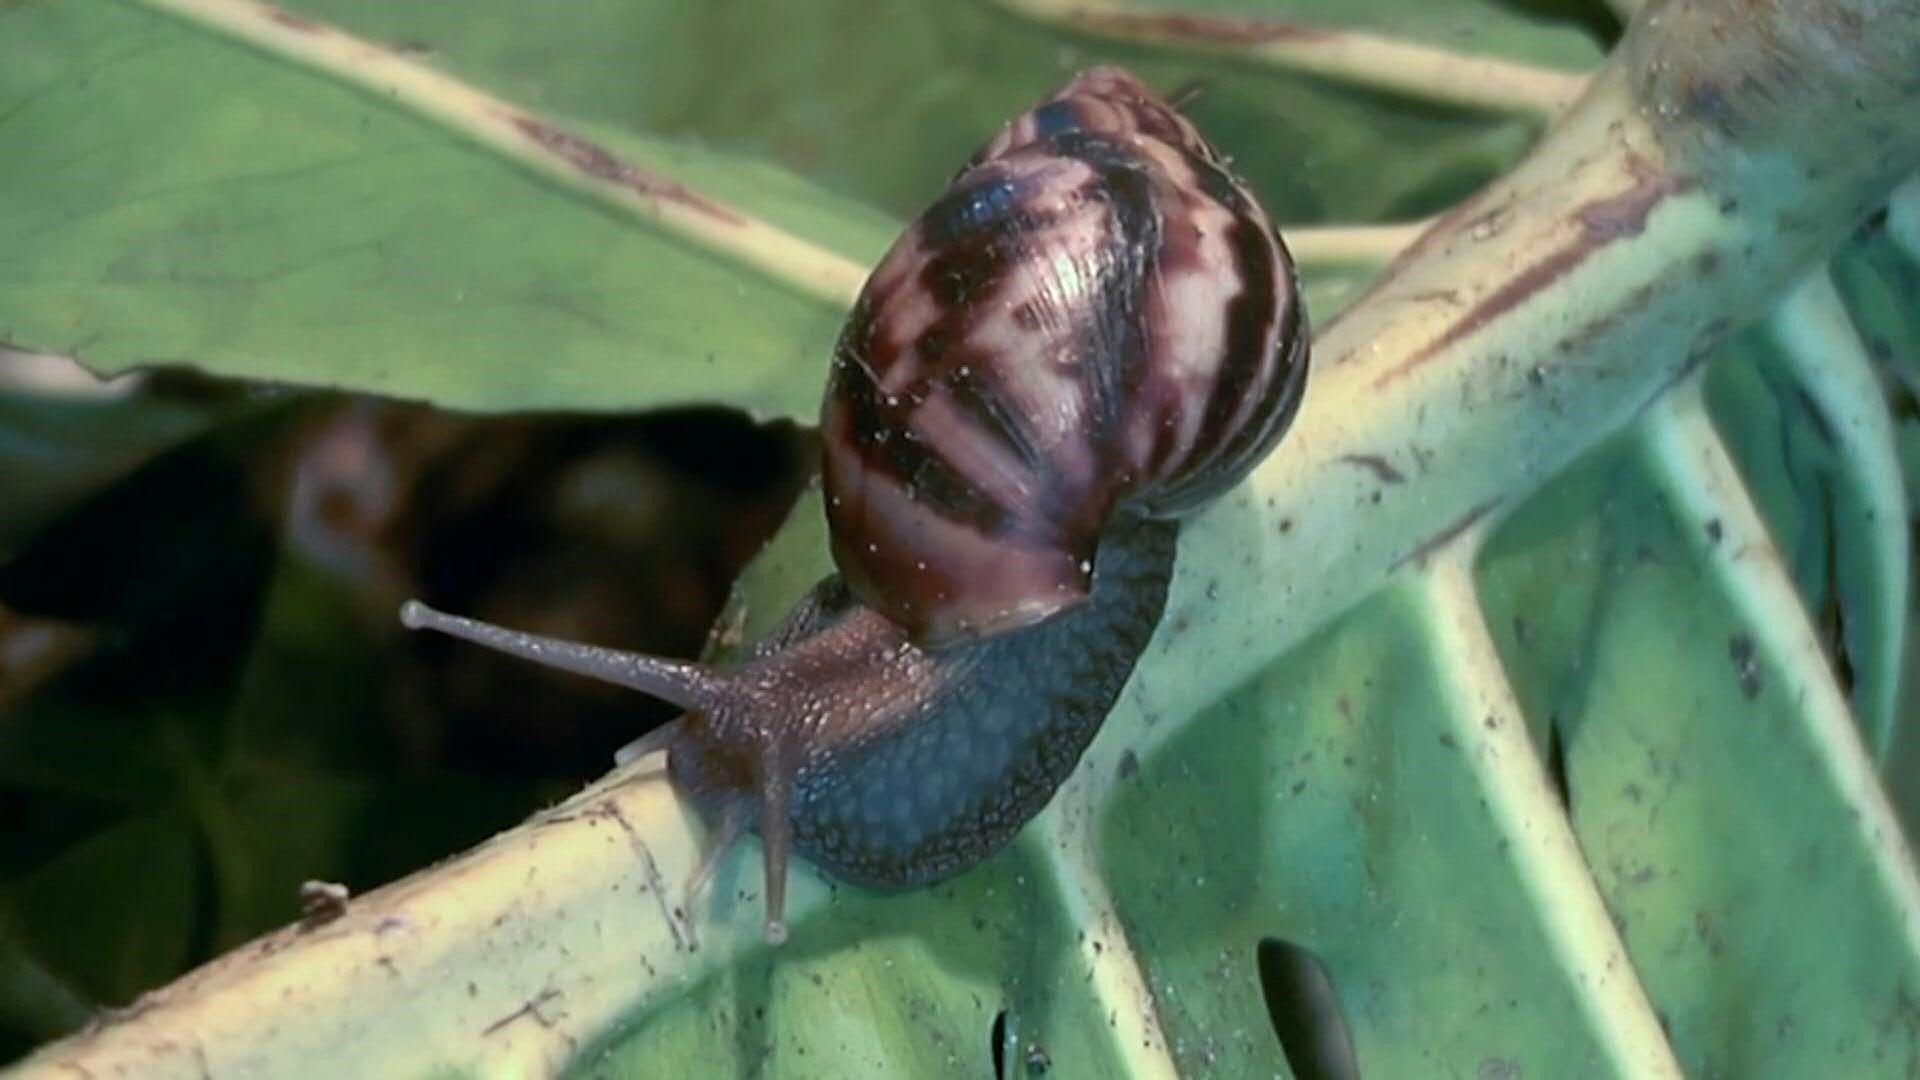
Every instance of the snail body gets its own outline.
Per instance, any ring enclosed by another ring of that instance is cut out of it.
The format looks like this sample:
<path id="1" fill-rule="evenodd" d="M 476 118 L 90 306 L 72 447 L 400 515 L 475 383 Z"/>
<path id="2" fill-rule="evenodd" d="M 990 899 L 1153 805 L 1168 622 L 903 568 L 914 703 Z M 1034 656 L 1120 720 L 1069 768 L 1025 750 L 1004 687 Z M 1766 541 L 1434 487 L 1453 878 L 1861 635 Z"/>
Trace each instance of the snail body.
<path id="1" fill-rule="evenodd" d="M 995 852 L 1047 803 L 1095 735 L 1160 620 L 1175 554 L 1177 522 L 1244 477 L 1285 431 L 1304 391 L 1307 335 L 1291 262 L 1266 215 L 1187 120 L 1121 70 L 1089 70 L 991 139 L 879 263 L 837 343 L 822 413 L 823 484 L 838 573 L 821 582 L 743 662 L 723 670 L 524 634 L 407 604 L 403 621 L 664 698 L 687 713 L 635 745 L 636 752 L 667 751 L 669 777 L 719 830 L 707 863 L 745 828 L 764 840 L 768 938 L 783 939 L 784 869 L 790 849 L 843 881 L 899 889 L 951 877 Z"/>

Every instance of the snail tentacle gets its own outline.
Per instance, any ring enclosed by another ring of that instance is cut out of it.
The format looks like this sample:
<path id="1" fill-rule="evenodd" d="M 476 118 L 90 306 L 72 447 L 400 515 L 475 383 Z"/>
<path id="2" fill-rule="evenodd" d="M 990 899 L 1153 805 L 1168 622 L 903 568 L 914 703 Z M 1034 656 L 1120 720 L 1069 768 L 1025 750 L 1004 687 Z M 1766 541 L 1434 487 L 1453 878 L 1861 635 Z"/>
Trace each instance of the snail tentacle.
<path id="1" fill-rule="evenodd" d="M 791 815 L 789 806 L 794 780 L 792 765 L 781 752 L 778 740 L 764 753 L 761 766 L 759 829 L 762 841 L 764 874 L 764 936 L 769 945 L 783 944 L 787 936 L 787 928 L 784 920 L 787 865 L 792 839 Z"/>
<path id="2" fill-rule="evenodd" d="M 409 600 L 401 607 L 400 620 L 408 629 L 428 629 L 545 666 L 632 689 L 690 711 L 710 708 L 734 694 L 724 677 L 705 665 L 587 644 L 512 629 L 439 611 L 418 600 Z"/>

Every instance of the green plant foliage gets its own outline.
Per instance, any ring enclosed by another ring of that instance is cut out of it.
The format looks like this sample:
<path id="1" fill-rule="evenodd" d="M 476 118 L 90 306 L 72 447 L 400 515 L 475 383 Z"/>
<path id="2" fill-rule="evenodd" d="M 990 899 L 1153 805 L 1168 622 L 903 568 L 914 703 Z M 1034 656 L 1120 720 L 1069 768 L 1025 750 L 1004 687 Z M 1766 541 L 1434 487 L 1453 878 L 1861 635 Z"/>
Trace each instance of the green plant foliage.
<path id="1" fill-rule="evenodd" d="M 179 1007 L 229 1013 L 224 1043 L 162 1009 L 127 1039 L 170 1067 L 280 1059 L 317 1073 L 316 1045 L 375 1075 L 1308 1075 L 1291 1016 L 1379 1076 L 1720 1075 L 1902 1075 L 1920 1067 L 1920 959 L 1910 857 L 1848 765 L 1873 753 L 1913 822 L 1920 814 L 1920 741 L 1910 704 L 1887 729 L 1826 724 L 1826 686 L 1871 707 L 1914 700 L 1913 610 L 1863 530 L 1920 489 L 1920 253 L 1880 223 L 1856 235 L 1831 270 L 1863 347 L 1885 384 L 1905 489 L 1890 493 L 1833 432 L 1778 335 L 1755 329 L 1715 353 L 1705 395 L 1765 533 L 1695 511 L 1670 445 L 1632 426 L 1538 489 L 1503 493 L 1464 608 L 1439 592 L 1447 537 L 1391 536 L 1406 557 L 1353 608 L 1315 630 L 1278 611 L 1253 631 L 1306 639 L 1238 681 L 1165 707 L 1167 642 L 1193 630 L 1172 617 L 1129 691 L 1141 750 L 1106 739 L 1099 783 L 1071 784 L 1048 816 L 985 866 L 934 888 L 888 897 L 798 877 L 792 939 L 775 951 L 749 943 L 761 899 L 755 846 L 725 860 L 688 933 L 673 917 L 679 818 L 624 774 L 374 904 L 398 904 L 410 945 L 364 945 L 376 930 L 289 931 L 256 949 L 307 965 L 286 1039 L 236 1016 L 260 1004 L 237 954 Z M 132 0 L 0 3 L 0 141 L 23 152 L 0 156 L 0 341 L 74 354 L 103 372 L 164 360 L 227 376 L 417 398 L 450 408 L 624 410 L 718 402 L 765 416 L 809 416 L 841 312 L 817 295 L 529 170 L 496 147 L 321 71 Z M 1515 164 L 1538 132 L 1529 120 L 1465 115 L 1259 68 L 1089 40 L 978 3 L 589 0 L 536 19 L 504 0 L 447 5 L 310 0 L 291 9 L 387 44 L 713 198 L 864 266 L 989 132 L 1076 67 L 1121 61 L 1164 88 L 1205 80 L 1192 111 L 1287 226 L 1400 221 L 1441 213 Z M 16 953 L 90 1003 L 121 1003 L 199 957 L 295 917 L 285 881 L 325 871 L 368 883 L 401 875 L 423 850 L 450 851 L 553 792 L 439 776 L 370 780 L 377 639 L 313 569 L 279 556 L 227 476 L 191 481 L 210 501 L 168 538 L 112 511 L 117 495 L 208 459 L 206 441 L 178 446 L 131 475 L 116 456 L 23 513 L 0 516 L 0 553 L 64 529 L 143 539 L 96 597 L 115 625 L 151 631 L 171 604 L 230 603 L 229 657 L 198 680 L 134 700 L 88 697 L 92 668 L 0 721 L 0 780 L 33 796 L 37 814 L 1 862 L 0 923 Z M 1556 20 L 1492 0 L 1301 0 L 1283 14 L 1576 71 L 1600 60 L 1602 11 Z M 818 498 L 809 497 L 736 589 L 748 640 L 828 568 Z M 1752 620 L 1750 577 L 1773 574 L 1796 589 L 1823 656 Z M 1304 268 L 1316 320 L 1353 302 L 1371 270 L 1334 264 Z M 58 408 L 0 402 L 0 452 L 29 437 L 57 445 Z M 1290 947 L 1318 962 L 1332 995 L 1316 997 L 1279 970 Z M 227 555 L 222 588 L 167 563 L 207 549 Z M 56 1047 L 35 1064 L 122 1053 L 107 1034 Z M 1166 0 L 1154 10 L 1275 15 L 1271 4 Z M 1232 583 L 1232 605 L 1276 604 L 1294 582 Z M 1373 574 L 1318 550 L 1301 553 L 1302 574 Z M 159 412 L 137 417 L 163 446 L 191 425 Z M 132 881 L 152 892 L 134 920 L 111 894 Z M 1473 663 L 1460 645 L 1483 637 L 1495 662 Z M 1234 543 L 1292 544 L 1264 525 Z"/>
<path id="2" fill-rule="evenodd" d="M 919 0 L 880 7 L 849 0 L 811 4 L 802 19 L 777 0 L 712 5 L 606 0 L 571 7 L 567 17 L 538 21 L 474 18 L 470 9 L 320 0 L 300 7 L 370 38 L 425 46 L 434 61 L 513 100 L 608 125 L 624 125 L 755 154 L 902 218 L 916 214 L 984 137 L 1080 66 L 1118 60 L 1161 86 L 1205 79 L 1192 113 L 1258 185 L 1264 199 L 1284 221 L 1391 220 L 1439 211 L 1483 179 L 1523 143 L 1525 124 L 1412 109 L 1301 79 L 1276 79 L 1224 68 L 1197 71 L 1193 63 L 1147 49 L 1114 49 L 1007 15 L 983 4 Z M 1484 3 L 1315 0 L 1277 12 L 1259 2 L 1237 4 L 1245 13 L 1387 32 L 1578 71 L 1598 60 L 1602 48 L 1575 25 L 1523 18 Z M 1234 4 L 1175 3 L 1160 7 L 1229 12 Z M 1381 154 L 1390 152 L 1397 167 L 1381 169 Z"/>
<path id="3" fill-rule="evenodd" d="M 1148 978 L 1178 1066 L 1189 1074 L 1268 1075 L 1286 1068 L 1261 992 L 1258 945 L 1274 937 L 1305 947 L 1326 965 L 1363 1064 L 1388 1075 L 1604 1072 L 1606 1055 L 1581 1015 L 1579 995 L 1540 925 L 1507 834 L 1471 775 L 1461 730 L 1490 721 L 1457 714 L 1447 703 L 1447 663 L 1423 637 L 1417 604 L 1390 592 L 1376 598 L 1193 718 L 1183 733 L 1124 782 L 1101 827 L 1106 862 L 1129 937 L 1149 959 Z"/>
<path id="4" fill-rule="evenodd" d="M 189 362 L 220 374 L 374 391 L 467 409 L 630 409 L 720 400 L 757 412 L 809 416 L 840 312 L 586 202 L 430 121 L 203 29 L 111 0 L 81 0 L 0 10 L 0 65 L 10 101 L 0 133 L 18 151 L 0 162 L 0 307 L 0 341 L 77 355 L 102 372 L 153 362 Z M 869 16 L 863 4 L 811 9 L 801 34 L 767 35 L 755 29 L 794 22 L 784 4 L 690 5 L 631 1 L 529 21 L 516 6 L 317 4 L 314 11 L 384 41 L 429 47 L 428 59 L 563 122 L 641 164 L 866 264 L 889 242 L 895 227 L 856 199 L 903 217 L 918 211 L 985 134 L 1096 53 L 980 5 L 933 2 L 888 9 L 884 48 L 861 48 L 849 64 L 840 27 Z M 1527 123 L 1416 112 L 1305 81 L 1214 71 L 1194 110 L 1285 222 L 1393 220 L 1433 213 L 1485 181 L 1526 145 Z M 1576 31 L 1542 27 L 1467 3 L 1423 17 L 1443 40 L 1578 56 L 1592 49 Z M 744 154 L 806 159 L 825 187 L 802 184 Z M 1194 77 L 1191 64 L 1125 56 L 1162 84 Z M 1349 272 L 1315 283 L 1316 309 L 1327 310 L 1357 283 Z M 685 63 L 636 62 L 636 41 Z M 73 141 L 79 130 L 113 145 L 109 154 Z M 530 56 L 548 57 L 537 81 L 527 73 Z"/>
<path id="5" fill-rule="evenodd" d="M 375 390 L 469 408 L 626 407 L 721 399 L 766 412 L 791 411 L 818 397 L 814 374 L 841 313 L 652 235 L 412 115 L 194 26 L 119 3 L 15 5 L 0 12 L 0 58 L 10 103 L 0 134 L 13 149 L 1 164 L 0 341 L 77 355 L 104 372 L 142 363 L 190 361 L 218 374 Z M 703 181 L 726 175 L 723 193 L 762 213 L 812 225 L 861 257 L 872 258 L 890 230 L 883 221 L 810 191 L 798 206 L 795 184 L 753 164 L 714 165 L 700 148 L 622 136 L 619 151 Z M 643 396 L 614 388 L 647 385 Z"/>
<path id="6" fill-rule="evenodd" d="M 1563 750 L 1571 820 L 1610 911 L 1682 1060 L 1706 1075 L 1875 1075 L 1911 1054 L 1920 1036 L 1904 1001 L 1920 974 L 1920 958 L 1888 946 L 1904 937 L 1906 913 L 1882 903 L 1873 854 L 1826 774 L 1830 763 L 1806 714 L 1803 690 L 1716 590 L 1701 554 L 1716 544 L 1738 542 L 1724 526 L 1678 514 L 1632 443 L 1596 455 L 1521 510 L 1489 547 L 1482 571 L 1490 622 L 1527 715 L 1552 728 Z M 1749 359 L 1751 350 L 1729 350 L 1728 363 Z"/>

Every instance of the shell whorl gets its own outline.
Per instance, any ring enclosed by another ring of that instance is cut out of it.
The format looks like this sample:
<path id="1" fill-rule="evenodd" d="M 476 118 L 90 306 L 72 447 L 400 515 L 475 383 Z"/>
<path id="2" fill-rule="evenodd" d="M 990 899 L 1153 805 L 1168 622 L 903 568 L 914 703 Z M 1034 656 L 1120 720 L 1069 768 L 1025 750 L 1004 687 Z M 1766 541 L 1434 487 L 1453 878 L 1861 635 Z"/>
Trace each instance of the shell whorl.
<path id="1" fill-rule="evenodd" d="M 1119 68 L 1085 72 L 990 140 L 882 259 L 858 300 L 835 350 L 822 416 L 825 488 L 836 561 L 855 593 L 923 644 L 935 645 L 1011 630 L 1049 617 L 1085 599 L 1099 536 L 1112 515 L 1184 516 L 1240 480 L 1271 449 L 1296 410 L 1305 382 L 1307 334 L 1291 260 L 1264 211 L 1188 120 Z"/>

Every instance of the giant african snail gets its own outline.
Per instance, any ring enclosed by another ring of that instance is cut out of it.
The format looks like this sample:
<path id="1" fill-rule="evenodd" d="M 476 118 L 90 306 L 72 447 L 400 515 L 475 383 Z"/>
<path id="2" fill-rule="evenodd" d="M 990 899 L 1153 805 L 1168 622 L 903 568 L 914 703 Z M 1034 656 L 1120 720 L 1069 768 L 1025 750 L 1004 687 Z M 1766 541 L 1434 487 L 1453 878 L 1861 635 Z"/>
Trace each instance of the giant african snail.
<path id="1" fill-rule="evenodd" d="M 700 874 L 745 826 L 763 836 L 768 939 L 782 940 L 786 856 L 791 848 L 839 879 L 893 889 L 938 881 L 984 860 L 1045 805 L 1097 732 L 1159 620 L 1174 559 L 1175 522 L 1241 480 L 1288 427 L 1305 387 L 1308 336 L 1292 263 L 1264 211 L 1192 124 L 1122 69 L 1084 71 L 985 145 L 889 251 L 865 285 L 836 346 L 821 419 L 826 503 L 837 567 L 743 663 L 721 669 L 527 635 L 407 604 L 402 620 L 566 670 L 631 687 L 683 707 L 685 715 L 636 744 L 637 751 L 667 750 L 669 777 L 718 829 Z"/>

